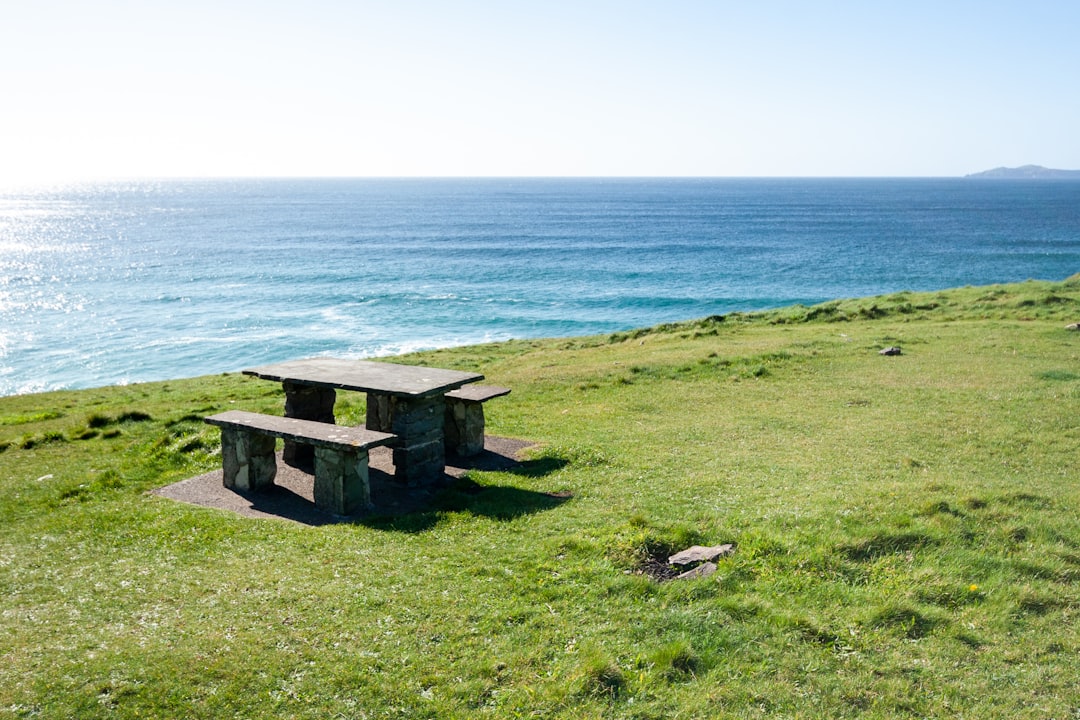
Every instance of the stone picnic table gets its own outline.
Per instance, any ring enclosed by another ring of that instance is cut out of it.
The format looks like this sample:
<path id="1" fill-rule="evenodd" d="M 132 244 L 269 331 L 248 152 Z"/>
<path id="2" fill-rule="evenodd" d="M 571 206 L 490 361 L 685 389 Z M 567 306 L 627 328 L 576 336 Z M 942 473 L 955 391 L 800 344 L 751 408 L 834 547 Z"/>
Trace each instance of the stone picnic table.
<path id="1" fill-rule="evenodd" d="M 337 389 L 367 392 L 366 429 L 395 434 L 399 439 L 392 449 L 396 479 L 409 485 L 426 485 L 440 481 L 445 471 L 444 422 L 446 393 L 483 379 L 482 374 L 444 369 L 379 362 L 319 357 L 289 361 L 243 370 L 244 374 L 282 383 L 285 394 L 285 416 L 334 424 L 334 407 Z M 300 464 L 310 460 L 303 455 L 312 448 L 286 442 L 284 460 L 290 464 Z"/>

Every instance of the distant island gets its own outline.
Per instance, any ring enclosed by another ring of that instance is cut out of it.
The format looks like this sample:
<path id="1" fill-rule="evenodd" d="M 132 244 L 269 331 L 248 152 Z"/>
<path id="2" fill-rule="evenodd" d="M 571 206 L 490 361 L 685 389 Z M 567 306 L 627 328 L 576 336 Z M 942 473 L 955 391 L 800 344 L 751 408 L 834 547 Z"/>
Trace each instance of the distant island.
<path id="1" fill-rule="evenodd" d="M 972 174 L 967 174 L 965 178 L 990 179 L 1080 179 L 1080 170 L 1069 170 L 1053 169 L 1035 165 L 1025 165 L 1014 168 L 1000 167 Z"/>

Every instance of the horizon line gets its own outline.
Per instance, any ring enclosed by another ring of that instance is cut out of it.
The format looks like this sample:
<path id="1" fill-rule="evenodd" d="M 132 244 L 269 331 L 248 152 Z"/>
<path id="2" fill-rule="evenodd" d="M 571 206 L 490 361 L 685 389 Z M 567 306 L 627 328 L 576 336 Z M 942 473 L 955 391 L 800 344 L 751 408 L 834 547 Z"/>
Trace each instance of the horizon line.
<path id="1" fill-rule="evenodd" d="M 1080 170 L 1065 170 L 1032 165 L 1014 167 L 998 166 L 990 170 L 958 175 L 698 175 L 641 175 L 621 174 L 613 175 L 591 174 L 572 175 L 542 174 L 532 175 L 516 174 L 466 175 L 444 174 L 417 175 L 311 174 L 252 175 L 232 174 L 185 175 L 93 175 L 26 179 L 0 178 L 0 189 L 95 183 L 140 182 L 251 181 L 322 180 L 367 180 L 390 181 L 435 180 L 599 180 L 607 181 L 632 180 L 868 180 L 881 179 L 904 180 L 936 180 L 959 179 L 988 180 L 1070 180 L 1076 177 L 1001 177 L 987 174 L 997 170 L 1011 170 L 1033 167 L 1057 173 L 1080 174 Z"/>

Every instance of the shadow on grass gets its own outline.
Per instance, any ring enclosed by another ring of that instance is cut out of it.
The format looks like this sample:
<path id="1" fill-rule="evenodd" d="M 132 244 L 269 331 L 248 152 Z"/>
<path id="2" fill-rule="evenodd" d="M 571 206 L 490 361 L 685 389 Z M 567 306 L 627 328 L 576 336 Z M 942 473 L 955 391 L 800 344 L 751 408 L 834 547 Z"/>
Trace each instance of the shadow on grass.
<path id="1" fill-rule="evenodd" d="M 464 513 L 503 521 L 555 508 L 570 499 L 572 495 L 567 492 L 547 493 L 500 485 L 481 485 L 469 479 L 461 478 L 454 481 L 451 486 L 434 491 L 426 507 L 398 515 L 374 514 L 353 519 L 352 522 L 372 528 L 409 533 L 423 532 L 436 526 L 447 513 Z"/>
<path id="2" fill-rule="evenodd" d="M 890 605 L 879 610 L 871 617 L 869 622 L 872 627 L 898 633 L 910 640 L 917 640 L 927 636 L 944 623 L 941 619 L 927 615 L 907 606 L 898 606 Z"/>
<path id="3" fill-rule="evenodd" d="M 841 545 L 836 548 L 838 552 L 850 560 L 858 562 L 865 562 L 872 561 L 884 556 L 911 552 L 938 544 L 937 540 L 928 534 L 916 532 L 898 533 L 884 532 L 854 543 Z"/>
<path id="4" fill-rule="evenodd" d="M 395 484 L 376 486 L 376 480 L 372 472 L 372 492 L 376 507 L 372 513 L 353 519 L 355 523 L 374 528 L 411 533 L 423 532 L 437 525 L 446 514 L 463 512 L 498 520 L 508 520 L 557 507 L 573 496 L 568 492 L 540 492 L 507 485 L 488 485 L 479 483 L 467 476 L 445 476 L 442 486 L 428 489 L 404 488 Z M 485 452 L 473 458 L 451 460 L 455 468 L 463 470 L 499 471 L 526 478 L 541 478 L 567 466 L 567 460 L 556 457 L 545 457 L 524 461 L 511 460 L 501 455 Z M 380 502 L 375 496 L 378 489 L 384 492 L 384 501 Z M 386 508 L 386 499 L 393 505 Z M 391 510 L 396 505 L 398 512 Z"/>
<path id="5" fill-rule="evenodd" d="M 486 450 L 475 456 L 467 458 L 461 458 L 454 456 L 448 457 L 447 461 L 448 465 L 461 470 L 500 471 L 523 477 L 538 478 L 548 475 L 568 465 L 570 461 L 562 457 L 547 455 L 528 460 L 521 461 Z"/>

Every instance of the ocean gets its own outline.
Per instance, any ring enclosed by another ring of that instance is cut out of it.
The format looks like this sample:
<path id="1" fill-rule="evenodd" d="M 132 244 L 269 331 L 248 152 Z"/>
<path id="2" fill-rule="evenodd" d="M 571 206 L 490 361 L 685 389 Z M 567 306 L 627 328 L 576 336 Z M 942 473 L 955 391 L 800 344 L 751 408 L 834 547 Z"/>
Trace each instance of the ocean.
<path id="1" fill-rule="evenodd" d="M 0 190 L 0 395 L 189 377 L 307 356 L 376 357 L 423 349 L 510 339 L 599 334 L 712 315 L 869 295 L 1038 279 L 1060 280 L 1080 271 L 1080 182 L 946 179 L 263 179 L 130 181 Z"/>

